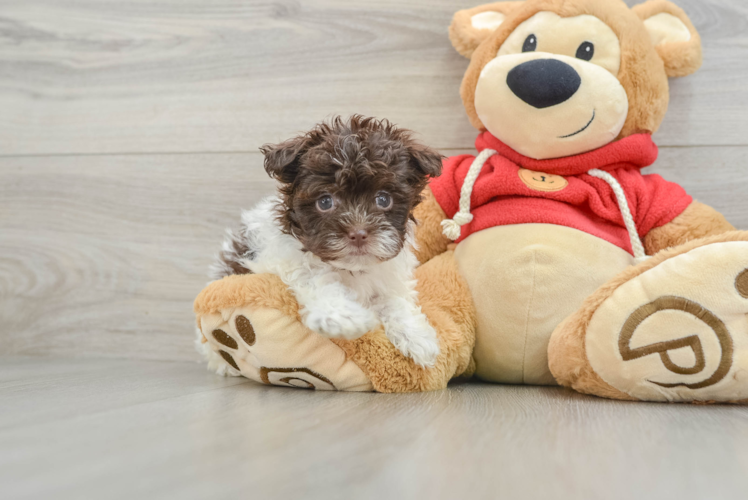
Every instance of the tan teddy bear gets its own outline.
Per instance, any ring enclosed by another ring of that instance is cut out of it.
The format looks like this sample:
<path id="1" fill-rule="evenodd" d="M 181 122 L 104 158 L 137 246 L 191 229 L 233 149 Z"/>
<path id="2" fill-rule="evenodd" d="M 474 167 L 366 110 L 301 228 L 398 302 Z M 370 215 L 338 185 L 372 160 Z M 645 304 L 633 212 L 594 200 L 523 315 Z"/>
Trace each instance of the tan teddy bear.
<path id="1" fill-rule="evenodd" d="M 629 9 L 621 0 L 528 0 L 524 2 L 499 2 L 456 13 L 449 35 L 456 49 L 471 60 L 461 91 L 468 117 L 479 131 L 476 156 L 464 155 L 446 159 L 442 176 L 432 182 L 418 211 L 419 301 L 438 334 L 442 352 L 434 369 L 422 369 L 401 355 L 385 338 L 381 328 L 353 341 L 329 340 L 302 327 L 294 298 L 277 277 L 268 275 L 231 276 L 210 284 L 194 302 L 204 346 L 220 353 L 229 371 L 268 384 L 335 390 L 418 391 L 444 388 L 453 377 L 475 377 L 496 383 L 561 384 L 582 392 L 617 399 L 664 401 L 748 401 L 748 232 L 737 232 L 718 212 L 690 198 L 679 186 L 640 171 L 655 161 L 658 150 L 650 138 L 663 119 L 668 103 L 668 76 L 687 76 L 701 64 L 700 37 L 683 11 L 666 0 L 653 0 Z"/>

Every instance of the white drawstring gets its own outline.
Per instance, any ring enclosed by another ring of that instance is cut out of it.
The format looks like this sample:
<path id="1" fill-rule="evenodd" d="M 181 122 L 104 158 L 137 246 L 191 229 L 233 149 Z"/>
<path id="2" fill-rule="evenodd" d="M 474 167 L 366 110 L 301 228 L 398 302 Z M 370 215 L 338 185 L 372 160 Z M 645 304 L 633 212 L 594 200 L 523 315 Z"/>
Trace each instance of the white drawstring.
<path id="1" fill-rule="evenodd" d="M 497 153 L 495 150 L 485 149 L 477 156 L 471 165 L 462 186 L 459 203 L 459 211 L 450 219 L 443 220 L 441 223 L 443 230 L 443 234 L 448 238 L 453 241 L 457 240 L 461 234 L 461 226 L 468 224 L 474 219 L 470 211 L 470 205 L 473 186 L 485 163 L 489 158 Z"/>
<path id="2" fill-rule="evenodd" d="M 640 263 L 648 259 L 641 240 L 637 231 L 635 223 L 627 200 L 624 192 L 619 182 L 610 174 L 604 171 L 597 169 L 591 169 L 587 174 L 605 181 L 611 187 L 616 197 L 626 228 L 628 232 L 636 263 Z"/>

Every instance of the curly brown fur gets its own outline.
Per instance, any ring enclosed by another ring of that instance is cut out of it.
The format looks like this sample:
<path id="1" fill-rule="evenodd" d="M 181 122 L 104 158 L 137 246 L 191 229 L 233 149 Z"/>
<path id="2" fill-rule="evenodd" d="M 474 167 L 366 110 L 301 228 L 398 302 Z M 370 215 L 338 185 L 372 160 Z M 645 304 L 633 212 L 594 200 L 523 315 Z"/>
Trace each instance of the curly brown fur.
<path id="1" fill-rule="evenodd" d="M 393 257 L 398 254 L 405 242 L 409 220 L 413 220 L 413 210 L 421 202 L 421 194 L 429 178 L 441 174 L 442 156 L 412 139 L 412 132 L 395 126 L 388 121 L 354 115 L 346 120 L 339 117 L 319 124 L 305 134 L 276 145 L 265 145 L 261 149 L 265 156 L 265 170 L 280 182 L 281 205 L 279 209 L 279 221 L 284 231 L 300 240 L 306 249 L 327 262 L 342 258 L 352 232 L 363 231 L 371 241 L 372 246 L 378 243 L 387 248 L 382 257 Z M 318 201 L 326 195 L 332 197 L 334 208 L 326 212 L 319 210 Z M 391 197 L 392 206 L 388 208 L 377 206 L 376 199 L 382 192 Z"/>
<path id="2" fill-rule="evenodd" d="M 422 193 L 429 178 L 440 175 L 443 157 L 435 151 L 416 142 L 411 131 L 396 127 L 388 121 L 354 115 L 347 120 L 337 117 L 317 125 L 309 132 L 276 145 L 264 145 L 261 150 L 265 156 L 265 170 L 280 182 L 279 191 L 278 221 L 282 230 L 302 242 L 305 251 L 312 252 L 324 261 L 334 261 L 351 255 L 351 237 L 357 233 L 365 234 L 366 244 L 362 248 L 381 261 L 398 255 L 404 244 L 415 207 L 422 201 Z M 211 269 L 210 277 L 216 279 L 235 274 L 250 273 L 246 263 L 253 259 L 252 238 L 245 226 L 236 231 L 228 231 L 223 247 Z M 323 213 L 316 204 L 324 196 L 331 196 L 334 208 Z M 384 192 L 392 199 L 392 207 L 384 208 L 377 205 L 376 198 Z"/>

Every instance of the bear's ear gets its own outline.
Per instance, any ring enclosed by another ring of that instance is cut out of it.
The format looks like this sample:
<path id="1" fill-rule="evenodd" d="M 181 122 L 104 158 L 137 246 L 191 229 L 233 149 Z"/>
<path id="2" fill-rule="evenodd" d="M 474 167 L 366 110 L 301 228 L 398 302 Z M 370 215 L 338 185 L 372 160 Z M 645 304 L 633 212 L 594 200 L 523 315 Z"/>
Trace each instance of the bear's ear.
<path id="1" fill-rule="evenodd" d="M 480 6 L 470 9 L 458 11 L 454 16 L 449 29 L 449 35 L 453 46 L 464 57 L 470 58 L 475 49 L 492 33 L 501 25 L 507 15 L 525 3 L 521 1 L 505 1 Z"/>
<path id="2" fill-rule="evenodd" d="M 666 72 L 669 77 L 685 76 L 694 73 L 702 65 L 702 49 L 700 36 L 684 11 L 669 1 L 665 0 L 651 0 L 633 8 L 634 12 L 643 20 L 646 28 L 659 55 L 664 62 Z"/>

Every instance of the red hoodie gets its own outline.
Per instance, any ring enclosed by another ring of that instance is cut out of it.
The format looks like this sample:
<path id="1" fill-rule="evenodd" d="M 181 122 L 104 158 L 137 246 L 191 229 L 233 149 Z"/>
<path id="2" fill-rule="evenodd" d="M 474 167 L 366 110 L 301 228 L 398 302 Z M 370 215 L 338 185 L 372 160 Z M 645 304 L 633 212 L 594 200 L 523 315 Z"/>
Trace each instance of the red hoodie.
<path id="1" fill-rule="evenodd" d="M 608 241 L 633 254 L 631 244 L 615 194 L 607 182 L 587 174 L 590 169 L 599 169 L 610 173 L 622 186 L 640 237 L 644 237 L 650 231 L 671 221 L 688 207 L 693 200 L 679 185 L 666 181 L 657 174 L 642 175 L 640 170 L 656 161 L 658 151 L 649 134 L 633 135 L 590 152 L 560 159 L 536 160 L 520 155 L 487 132 L 483 132 L 477 139 L 476 148 L 480 151 L 491 149 L 498 151 L 484 165 L 473 187 L 471 201 L 472 222 L 462 227 L 458 243 L 474 232 L 496 226 L 531 223 L 549 223 L 575 228 Z M 459 209 L 460 189 L 475 156 L 461 155 L 445 159 L 442 175 L 431 181 L 430 186 L 438 202 L 448 217 L 452 218 Z"/>

